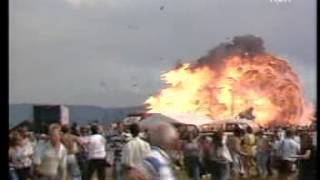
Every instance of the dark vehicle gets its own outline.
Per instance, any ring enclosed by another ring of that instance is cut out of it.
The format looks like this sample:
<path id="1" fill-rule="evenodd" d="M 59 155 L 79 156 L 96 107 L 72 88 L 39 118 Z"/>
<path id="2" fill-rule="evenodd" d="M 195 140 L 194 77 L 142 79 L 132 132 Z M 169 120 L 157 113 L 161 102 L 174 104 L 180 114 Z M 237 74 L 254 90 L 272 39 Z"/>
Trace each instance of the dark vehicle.
<path id="1" fill-rule="evenodd" d="M 64 124 L 69 124 L 69 111 L 67 107 L 66 106 L 58 105 L 37 105 L 33 107 L 34 121 L 34 131 L 38 133 L 42 133 L 45 132 L 48 127 L 48 125 L 53 123 Z"/>

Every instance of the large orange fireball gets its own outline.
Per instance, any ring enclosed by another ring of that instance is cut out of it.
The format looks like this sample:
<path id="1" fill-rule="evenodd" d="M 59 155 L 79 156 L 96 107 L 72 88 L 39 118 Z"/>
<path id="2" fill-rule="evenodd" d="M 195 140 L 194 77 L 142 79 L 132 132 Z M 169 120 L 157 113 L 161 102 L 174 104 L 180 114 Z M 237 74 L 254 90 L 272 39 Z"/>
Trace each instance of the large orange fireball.
<path id="1" fill-rule="evenodd" d="M 262 39 L 252 36 L 244 36 L 240 37 L 235 37 L 232 43 L 221 44 L 220 46 L 213 50 L 206 57 L 199 59 L 195 64 L 184 64 L 162 75 L 161 79 L 168 85 L 156 95 L 149 98 L 145 101 L 146 106 L 149 112 L 158 113 L 193 113 L 210 116 L 215 120 L 222 120 L 236 117 L 238 114 L 252 107 L 256 122 L 264 126 L 275 124 L 295 124 L 306 125 L 311 123 L 313 112 L 313 107 L 304 100 L 302 89 L 297 75 L 292 69 L 286 60 L 280 58 L 265 52 L 262 43 Z"/>

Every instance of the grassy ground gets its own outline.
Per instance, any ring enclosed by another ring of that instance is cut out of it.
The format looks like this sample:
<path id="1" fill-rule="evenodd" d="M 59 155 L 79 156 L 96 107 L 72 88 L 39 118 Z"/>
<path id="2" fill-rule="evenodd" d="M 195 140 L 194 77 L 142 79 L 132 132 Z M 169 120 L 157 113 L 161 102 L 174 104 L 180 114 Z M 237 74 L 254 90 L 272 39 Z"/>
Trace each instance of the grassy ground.
<path id="1" fill-rule="evenodd" d="M 276 172 L 274 172 L 275 175 L 269 177 L 263 178 L 258 177 L 242 178 L 234 178 L 231 180 L 277 180 L 279 179 Z M 179 170 L 176 170 L 175 172 L 177 180 L 190 180 L 192 179 L 188 177 L 186 173 L 183 169 Z M 106 180 L 116 180 L 112 173 L 112 169 L 108 168 L 107 171 L 107 176 Z M 202 178 L 202 180 L 211 180 L 210 177 L 206 177 L 208 178 Z M 289 180 L 297 180 L 296 176 Z M 93 180 L 97 180 L 97 178 L 93 178 Z"/>
<path id="2" fill-rule="evenodd" d="M 232 180 L 277 180 L 280 178 L 277 176 L 277 172 L 275 171 L 273 176 L 269 176 L 265 178 L 259 177 L 254 177 L 244 178 L 238 177 L 240 178 L 232 178 Z M 178 180 L 191 180 L 191 178 L 189 178 L 184 170 L 178 170 L 180 171 L 176 171 L 177 179 Z M 297 175 L 293 175 L 290 180 L 297 180 Z M 209 177 L 205 177 L 205 178 L 200 179 L 202 180 L 211 180 L 211 178 Z"/>

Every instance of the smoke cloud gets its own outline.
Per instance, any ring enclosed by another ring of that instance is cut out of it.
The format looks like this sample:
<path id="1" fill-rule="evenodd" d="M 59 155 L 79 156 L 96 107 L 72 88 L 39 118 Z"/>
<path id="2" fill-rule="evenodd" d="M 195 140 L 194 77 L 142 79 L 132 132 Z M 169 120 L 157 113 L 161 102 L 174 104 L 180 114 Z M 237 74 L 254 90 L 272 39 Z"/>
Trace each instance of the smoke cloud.
<path id="1" fill-rule="evenodd" d="M 251 56 L 251 57 L 257 54 L 260 54 L 265 52 L 264 43 L 263 39 L 259 37 L 252 35 L 244 35 L 242 36 L 235 36 L 231 42 L 221 43 L 220 45 L 213 49 L 209 51 L 209 53 L 205 56 L 198 59 L 196 64 L 195 65 L 196 67 L 203 66 L 208 66 L 208 65 L 212 68 L 217 69 L 223 62 L 226 58 L 232 56 L 236 55 Z"/>

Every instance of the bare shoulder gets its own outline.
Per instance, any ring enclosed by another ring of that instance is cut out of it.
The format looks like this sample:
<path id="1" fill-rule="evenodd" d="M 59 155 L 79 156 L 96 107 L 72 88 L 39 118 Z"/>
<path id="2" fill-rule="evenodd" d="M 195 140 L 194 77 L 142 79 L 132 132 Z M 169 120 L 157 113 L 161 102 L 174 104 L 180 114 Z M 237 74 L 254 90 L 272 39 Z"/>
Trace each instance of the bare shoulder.
<path id="1" fill-rule="evenodd" d="M 134 168 L 130 170 L 127 177 L 128 180 L 148 180 L 147 175 L 146 177 L 145 173 L 144 173 L 140 170 L 142 169 Z"/>

